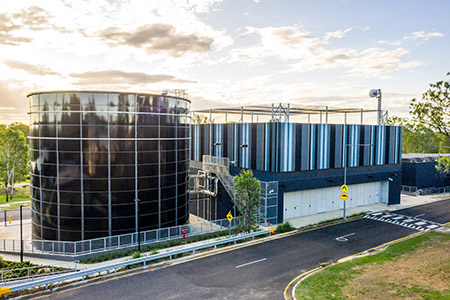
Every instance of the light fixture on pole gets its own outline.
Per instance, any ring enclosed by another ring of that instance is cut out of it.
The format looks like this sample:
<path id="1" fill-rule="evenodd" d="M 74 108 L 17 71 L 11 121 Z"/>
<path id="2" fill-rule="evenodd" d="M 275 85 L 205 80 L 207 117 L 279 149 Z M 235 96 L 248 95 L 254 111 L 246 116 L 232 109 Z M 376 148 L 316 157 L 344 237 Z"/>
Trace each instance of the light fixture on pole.
<path id="1" fill-rule="evenodd" d="M 377 109 L 378 113 L 377 117 L 378 125 L 382 125 L 382 108 L 381 110 L 382 104 L 381 105 L 382 98 L 382 94 L 381 89 L 373 89 L 369 91 L 369 96 L 374 98 L 375 96 L 378 100 L 378 107 Z"/>

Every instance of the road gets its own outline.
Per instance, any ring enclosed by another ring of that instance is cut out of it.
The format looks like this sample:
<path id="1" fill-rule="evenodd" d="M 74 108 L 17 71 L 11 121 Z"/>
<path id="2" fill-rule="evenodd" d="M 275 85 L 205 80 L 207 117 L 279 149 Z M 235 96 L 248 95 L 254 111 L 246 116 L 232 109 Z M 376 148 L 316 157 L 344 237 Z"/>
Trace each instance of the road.
<path id="1" fill-rule="evenodd" d="M 7 210 L 0 211 L 0 226 L 4 226 L 5 212 L 6 211 L 6 219 L 8 222 L 8 217 L 11 216 L 12 221 L 16 221 L 20 220 L 20 209 L 13 209 L 11 210 Z M 23 212 L 23 220 L 26 220 L 31 218 L 31 208 L 29 207 L 24 207 L 22 208 Z"/>
<path id="2" fill-rule="evenodd" d="M 299 234 L 199 259 L 153 271 L 146 271 L 134 274 L 55 293 L 50 296 L 46 295 L 45 299 L 237 299 L 283 299 L 283 291 L 287 284 L 298 275 L 317 266 L 321 263 L 342 258 L 379 245 L 417 232 L 416 230 L 392 224 L 366 219 L 361 219 Z M 446 200 L 395 212 L 413 216 L 425 213 L 424 218 L 442 223 L 450 221 L 450 200 Z M 337 241 L 336 237 L 347 235 L 348 242 Z"/>

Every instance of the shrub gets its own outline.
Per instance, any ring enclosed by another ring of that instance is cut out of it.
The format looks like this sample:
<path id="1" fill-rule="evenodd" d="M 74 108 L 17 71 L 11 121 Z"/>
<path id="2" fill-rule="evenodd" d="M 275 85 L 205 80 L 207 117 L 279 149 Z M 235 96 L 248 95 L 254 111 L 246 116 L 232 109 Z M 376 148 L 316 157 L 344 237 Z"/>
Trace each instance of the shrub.
<path id="1" fill-rule="evenodd" d="M 275 231 L 276 233 L 280 233 L 289 232 L 295 230 L 295 227 L 294 227 L 287 221 L 277 226 L 277 229 Z"/>

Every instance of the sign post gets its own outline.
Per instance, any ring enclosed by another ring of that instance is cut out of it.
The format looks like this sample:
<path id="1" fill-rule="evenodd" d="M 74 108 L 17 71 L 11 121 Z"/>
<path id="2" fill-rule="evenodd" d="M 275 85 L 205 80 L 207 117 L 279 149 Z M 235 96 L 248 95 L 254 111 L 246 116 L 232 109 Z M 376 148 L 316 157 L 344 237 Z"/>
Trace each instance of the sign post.
<path id="1" fill-rule="evenodd" d="M 232 216 L 231 211 L 229 211 L 229 212 L 226 217 L 227 217 L 227 218 L 229 222 L 229 237 L 231 237 L 231 222 L 233 219 L 233 214 Z"/>

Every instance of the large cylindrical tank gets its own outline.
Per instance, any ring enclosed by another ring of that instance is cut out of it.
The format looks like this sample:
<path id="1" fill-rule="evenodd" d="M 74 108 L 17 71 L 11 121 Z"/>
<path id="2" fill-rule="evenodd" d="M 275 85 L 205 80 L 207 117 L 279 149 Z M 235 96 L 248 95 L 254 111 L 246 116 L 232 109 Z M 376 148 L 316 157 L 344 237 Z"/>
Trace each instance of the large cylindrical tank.
<path id="1" fill-rule="evenodd" d="M 188 221 L 188 172 L 190 134 L 188 116 L 190 103 L 187 99 L 166 95 L 87 91 L 32 92 L 29 96 L 30 104 L 31 186 L 32 208 L 32 233 L 34 239 L 73 241 L 133 232 L 137 230 L 137 198 L 139 202 L 139 227 L 141 231 L 183 224 Z"/>

